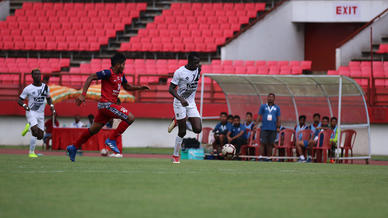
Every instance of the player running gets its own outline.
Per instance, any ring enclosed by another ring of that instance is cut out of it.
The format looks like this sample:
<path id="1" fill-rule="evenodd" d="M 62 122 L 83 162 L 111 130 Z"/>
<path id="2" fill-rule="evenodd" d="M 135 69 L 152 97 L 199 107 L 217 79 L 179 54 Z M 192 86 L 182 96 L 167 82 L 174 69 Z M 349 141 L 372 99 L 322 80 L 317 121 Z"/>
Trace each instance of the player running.
<path id="1" fill-rule="evenodd" d="M 75 158 L 77 151 L 90 137 L 99 132 L 104 125 L 113 118 L 117 118 L 122 120 L 118 126 L 106 140 L 105 143 L 116 155 L 116 157 L 122 157 L 116 143 L 116 139 L 134 122 L 135 118 L 127 109 L 117 104 L 121 86 L 127 91 L 144 90 L 149 90 L 149 86 L 135 86 L 128 84 L 123 72 L 125 65 L 126 57 L 120 53 L 116 53 L 111 59 L 111 68 L 109 69 L 103 70 L 89 76 L 84 85 L 82 94 L 76 99 L 76 104 L 80 105 L 84 102 L 87 91 L 92 81 L 97 80 L 101 80 L 101 98 L 98 104 L 98 112 L 91 127 L 84 131 L 74 145 L 67 146 L 67 150 L 71 161 L 75 161 Z"/>
<path id="2" fill-rule="evenodd" d="M 193 52 L 188 55 L 188 64 L 179 68 L 175 72 L 172 80 L 169 87 L 169 92 L 174 98 L 173 106 L 175 115 L 175 118 L 172 122 L 169 127 L 169 132 L 171 132 L 174 127 L 178 124 L 178 135 L 175 143 L 174 152 L 172 158 L 173 163 L 180 163 L 179 152 L 182 144 L 183 138 L 186 134 L 186 128 L 192 131 L 197 134 L 201 132 L 202 128 L 201 118 L 196 106 L 195 99 L 195 95 L 197 90 L 198 84 L 200 77 L 200 73 L 201 69 L 199 64 L 200 60 L 198 53 Z M 178 85 L 178 90 L 175 89 Z"/>
<path id="3" fill-rule="evenodd" d="M 41 73 L 39 69 L 34 69 L 31 73 L 33 79 L 33 83 L 24 88 L 18 100 L 18 104 L 23 107 L 26 111 L 26 117 L 31 130 L 32 136 L 30 140 L 29 157 L 34 158 L 38 157 L 34 152 L 37 140 L 43 139 L 44 135 L 44 112 L 46 103 L 45 99 L 47 100 L 47 104 L 49 104 L 54 115 L 55 111 L 49 92 L 49 88 L 46 84 L 41 82 Z M 28 98 L 28 105 L 24 103 L 26 98 Z"/>

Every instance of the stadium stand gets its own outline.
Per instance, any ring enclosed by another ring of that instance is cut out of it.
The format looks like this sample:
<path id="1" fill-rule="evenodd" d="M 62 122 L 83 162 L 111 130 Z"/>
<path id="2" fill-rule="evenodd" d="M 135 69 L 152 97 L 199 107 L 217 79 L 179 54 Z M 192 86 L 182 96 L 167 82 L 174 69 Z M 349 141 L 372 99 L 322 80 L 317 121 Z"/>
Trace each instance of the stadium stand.
<path id="1" fill-rule="evenodd" d="M 0 49 L 5 50 L 16 50 L 81 51 L 94 51 L 99 50 L 102 44 L 107 44 L 109 37 L 114 37 L 119 30 L 123 30 L 126 24 L 130 24 L 134 17 L 138 17 L 141 11 L 146 9 L 146 3 L 56 3 L 24 2 L 22 8 L 15 11 L 15 15 L 7 17 L 6 21 L 0 21 Z"/>
<path id="2" fill-rule="evenodd" d="M 62 67 L 67 67 L 70 63 L 70 59 L 65 58 L 61 59 L 53 58 L 0 58 L 0 72 L 7 73 L 14 73 L 18 72 L 23 73 L 27 73 L 31 72 L 31 70 L 35 68 L 39 68 L 42 72 L 48 73 L 55 72 L 60 72 Z"/>
<path id="3" fill-rule="evenodd" d="M 221 73 L 244 74 L 301 74 L 303 70 L 307 70 L 311 69 L 311 61 L 244 61 L 240 60 L 228 61 L 214 60 L 209 64 L 202 65 L 202 73 Z M 152 59 L 127 59 L 126 66 L 126 72 L 130 74 L 139 75 L 164 75 L 173 74 L 175 70 L 181 66 L 185 65 L 187 61 L 185 60 L 167 59 L 169 60 L 161 59 L 156 60 Z M 81 64 L 79 68 L 73 67 L 70 69 L 70 73 L 74 73 L 89 74 L 110 67 L 110 59 L 94 59 L 89 63 Z"/>
<path id="4" fill-rule="evenodd" d="M 242 24 L 247 24 L 250 18 L 256 18 L 257 12 L 265 10 L 265 3 L 172 3 L 170 9 L 164 10 L 161 16 L 156 16 L 154 22 L 147 25 L 146 29 L 141 29 L 137 36 L 131 38 L 128 43 L 122 43 L 119 51 L 166 51 L 181 52 L 194 51 L 207 52 L 216 51 L 218 46 L 223 44 L 227 38 L 232 37 L 235 31 L 239 31 Z"/>
<path id="5" fill-rule="evenodd" d="M 379 46 L 379 50 L 375 52 L 380 54 L 384 54 L 388 53 L 388 44 L 380 44 Z"/>
<path id="6" fill-rule="evenodd" d="M 357 83 L 363 87 L 367 87 L 371 85 L 368 81 L 371 75 L 372 70 L 371 61 L 351 61 L 348 66 L 343 66 L 339 67 L 338 71 L 332 70 L 333 71 L 328 71 L 328 75 L 337 75 L 337 74 L 346 76 L 354 78 Z M 373 77 L 375 77 L 375 83 L 376 87 L 388 87 L 388 62 L 373 61 Z"/>

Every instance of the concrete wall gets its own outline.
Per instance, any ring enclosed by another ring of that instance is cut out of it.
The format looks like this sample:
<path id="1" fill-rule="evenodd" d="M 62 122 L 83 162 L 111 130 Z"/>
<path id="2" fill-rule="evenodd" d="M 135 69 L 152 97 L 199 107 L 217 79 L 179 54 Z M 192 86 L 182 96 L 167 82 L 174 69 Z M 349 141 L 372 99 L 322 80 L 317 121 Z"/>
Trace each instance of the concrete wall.
<path id="1" fill-rule="evenodd" d="M 319 22 L 323 23 L 332 22 L 368 22 L 381 12 L 388 7 L 388 1 L 384 0 L 361 0 L 351 1 L 323 0 L 293 0 L 292 3 L 292 22 Z"/>
<path id="2" fill-rule="evenodd" d="M 326 0 L 294 0 L 284 3 L 235 39 L 221 48 L 221 60 L 302 60 L 305 58 L 304 51 L 304 23 L 314 22 L 315 23 L 329 23 L 333 22 L 342 23 L 348 23 L 352 22 L 365 23 L 371 20 L 388 7 L 388 1 L 384 0 L 342 1 Z M 359 57 L 361 49 L 368 49 L 369 41 L 367 37 L 361 37 L 360 41 L 356 41 L 344 49 L 340 53 L 340 58 L 342 63 L 347 63 L 351 57 Z M 381 31 L 384 27 L 376 26 L 375 35 L 375 43 L 381 36 Z M 378 22 L 383 26 L 387 23 L 386 20 Z"/>
<path id="3" fill-rule="evenodd" d="M 137 119 L 132 126 L 128 128 L 123 135 L 123 146 L 128 147 L 174 147 L 175 139 L 177 132 L 177 128 L 170 134 L 167 133 L 167 127 L 171 120 L 155 119 Z M 26 122 L 24 117 L 2 117 L 0 119 L 0 145 L 29 145 L 30 132 L 24 138 L 20 134 Z M 388 155 L 388 139 L 387 135 L 388 129 L 388 124 L 381 125 L 379 124 L 373 124 L 371 127 L 371 139 L 372 149 L 371 147 L 372 154 L 384 155 Z M 355 152 L 364 152 L 367 150 L 365 146 L 367 142 L 367 131 L 365 130 L 358 130 L 357 141 L 355 147 Z M 73 121 L 73 119 L 67 118 L 58 118 L 62 127 L 64 125 L 69 126 Z M 215 121 L 211 121 L 205 120 L 203 126 L 206 127 L 215 127 Z M 188 132 L 187 137 L 195 137 L 194 133 Z M 87 119 L 85 118 L 81 120 L 85 123 L 87 123 Z M 292 123 L 286 126 L 294 126 Z"/>
<path id="4" fill-rule="evenodd" d="M 304 60 L 304 34 L 303 25 L 296 24 L 292 23 L 292 2 L 285 2 L 278 8 L 269 14 L 245 32 L 225 46 L 221 48 L 221 59 L 224 60 Z"/>
<path id="5" fill-rule="evenodd" d="M 7 0 L 5 1 L 0 1 L 0 21 L 3 20 L 5 20 L 8 15 L 9 17 L 10 7 L 10 2 Z"/>
<path id="6" fill-rule="evenodd" d="M 341 66 L 346 65 L 350 62 L 352 58 L 359 57 L 361 56 L 361 51 L 370 51 L 370 32 L 372 27 L 372 43 L 377 44 L 381 43 L 381 39 L 382 35 L 388 35 L 388 12 L 386 12 L 381 18 L 377 20 L 372 24 L 368 27 L 364 29 L 354 37 L 350 40 L 340 47 L 336 49 L 336 70 Z M 387 4 L 386 9 L 388 6 L 388 0 Z"/>
<path id="7" fill-rule="evenodd" d="M 173 147 L 175 143 L 175 139 L 177 134 L 177 128 L 170 134 L 167 133 L 167 128 L 171 120 L 161 119 L 136 119 L 134 123 L 123 133 L 123 146 L 128 147 Z M 27 121 L 24 117 L 17 116 L 13 117 L 5 116 L 0 116 L 0 140 L 0 145 L 29 145 L 30 132 L 24 138 L 20 135 Z M 60 126 L 65 126 L 69 127 L 74 120 L 70 118 L 63 118 L 59 117 Z M 211 121 L 204 121 L 203 126 L 215 126 L 215 123 Z M 195 137 L 195 134 L 187 130 L 187 137 Z M 85 117 L 80 120 L 85 123 L 89 123 Z"/>
<path id="8" fill-rule="evenodd" d="M 371 127 L 371 145 L 372 143 L 371 149 L 371 153 L 377 155 L 388 155 L 388 134 L 387 136 L 388 130 L 388 125 L 386 124 L 373 124 Z"/>

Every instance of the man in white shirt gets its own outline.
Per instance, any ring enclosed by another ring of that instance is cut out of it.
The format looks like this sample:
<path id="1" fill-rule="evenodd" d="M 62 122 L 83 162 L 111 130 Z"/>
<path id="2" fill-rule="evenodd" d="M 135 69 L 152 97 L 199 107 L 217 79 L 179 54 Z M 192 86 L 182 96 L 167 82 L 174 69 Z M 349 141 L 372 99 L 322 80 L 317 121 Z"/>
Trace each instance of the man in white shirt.
<path id="1" fill-rule="evenodd" d="M 195 95 L 197 90 L 198 84 L 200 77 L 200 73 L 201 69 L 199 64 L 200 60 L 198 53 L 193 52 L 188 55 L 188 64 L 179 68 L 175 72 L 172 80 L 169 87 L 169 92 L 174 98 L 173 106 L 175 115 L 175 118 L 169 128 L 169 133 L 178 124 L 178 135 L 176 138 L 173 157 L 173 163 L 180 163 L 179 153 L 183 139 L 186 134 L 186 128 L 192 131 L 197 134 L 201 132 L 202 128 L 201 118 L 195 103 Z M 176 91 L 176 86 L 178 88 Z"/>
<path id="2" fill-rule="evenodd" d="M 32 134 L 30 142 L 29 157 L 35 158 L 38 157 L 34 152 L 36 144 L 36 139 L 41 140 L 44 136 L 44 112 L 46 103 L 45 101 L 46 99 L 53 113 L 55 113 L 54 105 L 52 104 L 52 100 L 50 96 L 48 86 L 41 81 L 41 73 L 39 69 L 34 69 L 31 73 L 33 79 L 33 83 L 24 88 L 24 89 L 18 100 L 18 104 L 23 107 L 26 111 L 26 116 L 27 120 L 31 127 L 30 129 Z M 28 105 L 24 102 L 28 98 Z"/>
<path id="3" fill-rule="evenodd" d="M 74 119 L 75 119 L 75 123 L 74 121 L 71 125 L 72 128 L 79 128 L 86 127 L 86 125 L 81 121 L 80 120 L 80 116 L 78 115 L 76 115 Z"/>

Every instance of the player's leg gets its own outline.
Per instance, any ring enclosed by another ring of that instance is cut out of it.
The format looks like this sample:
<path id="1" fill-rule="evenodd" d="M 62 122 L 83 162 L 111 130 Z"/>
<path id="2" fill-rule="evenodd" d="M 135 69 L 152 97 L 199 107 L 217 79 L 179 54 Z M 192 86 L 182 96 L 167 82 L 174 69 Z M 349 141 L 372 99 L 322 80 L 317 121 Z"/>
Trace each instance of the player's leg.
<path id="1" fill-rule="evenodd" d="M 188 127 L 187 123 L 191 124 L 192 128 L 192 131 L 197 134 L 201 133 L 202 129 L 202 123 L 200 117 L 190 117 L 188 118 L 189 122 L 186 122 L 186 126 Z"/>
<path id="2" fill-rule="evenodd" d="M 220 140 L 220 134 L 214 134 L 214 142 L 212 143 L 213 151 L 214 154 L 218 154 L 219 148 L 221 146 L 220 143 L 221 145 Z"/>
<path id="3" fill-rule="evenodd" d="M 173 163 L 180 163 L 179 156 L 179 154 L 183 140 L 183 138 L 186 134 L 186 123 L 187 119 L 186 117 L 187 113 L 186 112 L 186 108 L 180 105 L 173 104 L 174 109 L 175 117 L 177 123 L 178 129 L 178 134 L 175 141 L 174 151 L 172 159 L 173 159 Z"/>
<path id="4" fill-rule="evenodd" d="M 276 138 L 276 131 L 268 131 L 268 141 L 266 149 L 266 156 L 271 157 L 272 155 L 272 151 L 274 147 L 274 142 Z M 271 161 L 273 159 L 267 159 L 267 161 Z"/>
<path id="5" fill-rule="evenodd" d="M 197 134 L 201 132 L 202 128 L 201 123 L 197 124 L 194 128 L 193 126 L 193 122 L 189 119 L 187 119 L 186 122 L 186 129 L 192 131 Z M 195 117 L 200 118 L 200 115 L 196 107 L 197 106 L 187 106 L 186 109 L 188 118 Z M 177 125 L 177 121 L 174 117 L 169 125 L 168 129 L 168 133 L 170 133 Z M 200 122 L 202 121 L 200 120 L 199 120 Z"/>
<path id="6" fill-rule="evenodd" d="M 122 135 L 129 126 L 134 122 L 135 118 L 133 114 L 131 113 L 125 108 L 119 105 L 112 104 L 108 109 L 107 107 L 107 116 L 111 118 L 116 118 L 121 119 L 121 120 L 118 126 L 110 135 L 106 140 L 105 143 L 117 156 L 115 157 L 121 157 L 120 151 L 117 146 L 117 138 Z"/>
<path id="7" fill-rule="evenodd" d="M 83 144 L 88 141 L 88 139 L 94 135 L 95 134 L 99 132 L 101 128 L 106 124 L 104 123 L 93 122 L 92 126 L 83 132 L 76 142 L 72 145 L 67 146 L 67 150 L 69 154 L 70 160 L 74 162 L 75 161 L 75 157 L 78 149 L 80 149 L 82 145 Z"/>
<path id="8" fill-rule="evenodd" d="M 262 130 L 260 133 L 260 142 L 259 153 L 259 157 L 258 159 L 259 161 L 263 161 L 262 155 L 263 156 L 267 155 L 266 154 L 267 140 L 268 142 L 267 137 L 266 130 Z"/>
<path id="9" fill-rule="evenodd" d="M 33 113 L 29 113 L 27 117 L 28 121 L 30 124 L 30 126 L 32 126 L 30 130 L 32 135 L 30 141 L 29 153 L 29 157 L 35 158 L 38 157 L 35 153 L 36 141 L 38 139 L 42 139 L 44 134 L 42 130 L 39 128 L 38 121 L 38 117 Z"/>
<path id="10" fill-rule="evenodd" d="M 296 142 L 296 150 L 297 156 L 298 156 L 300 161 L 304 160 L 305 158 L 303 154 L 303 142 L 304 141 L 300 140 Z"/>
<path id="11" fill-rule="evenodd" d="M 173 158 L 173 163 L 180 163 L 179 156 L 180 151 L 184 136 L 186 135 L 186 118 L 179 120 L 177 120 L 178 130 L 178 135 L 176 138 L 174 149 Z"/>
<path id="12" fill-rule="evenodd" d="M 67 150 L 69 154 L 70 160 L 74 162 L 75 161 L 75 157 L 78 149 L 80 149 L 82 145 L 83 144 L 88 141 L 88 139 L 101 130 L 101 129 L 110 118 L 105 115 L 105 109 L 99 109 L 94 121 L 91 127 L 86 130 L 83 131 L 81 135 L 76 142 L 72 145 L 67 146 L 66 150 Z"/>
<path id="13" fill-rule="evenodd" d="M 25 136 L 30 129 L 30 125 L 31 124 L 27 123 L 24 128 L 21 134 L 23 136 Z"/>
<path id="14" fill-rule="evenodd" d="M 35 150 L 37 138 L 35 136 L 31 136 L 30 140 L 29 151 L 29 157 L 34 158 L 39 157 L 35 154 Z"/>
<path id="15" fill-rule="evenodd" d="M 32 135 L 36 137 L 39 140 L 43 139 L 44 135 L 44 134 L 43 130 L 38 127 L 38 125 L 35 125 L 31 127 L 31 131 Z"/>
<path id="16" fill-rule="evenodd" d="M 191 129 L 194 133 L 199 134 L 202 130 L 202 123 L 201 118 L 196 106 L 188 106 L 186 109 L 187 113 L 188 121 L 186 125 L 187 127 L 190 127 L 190 123 L 192 128 Z M 191 128 L 187 128 L 189 129 Z"/>
<path id="17" fill-rule="evenodd" d="M 43 139 L 44 135 L 44 131 L 41 129 L 44 129 L 44 115 L 43 113 L 41 114 L 30 112 L 27 117 L 29 124 L 30 122 L 32 136 L 30 140 L 29 157 L 34 157 L 32 158 L 38 157 L 35 153 L 36 141 L 39 140 Z"/>

